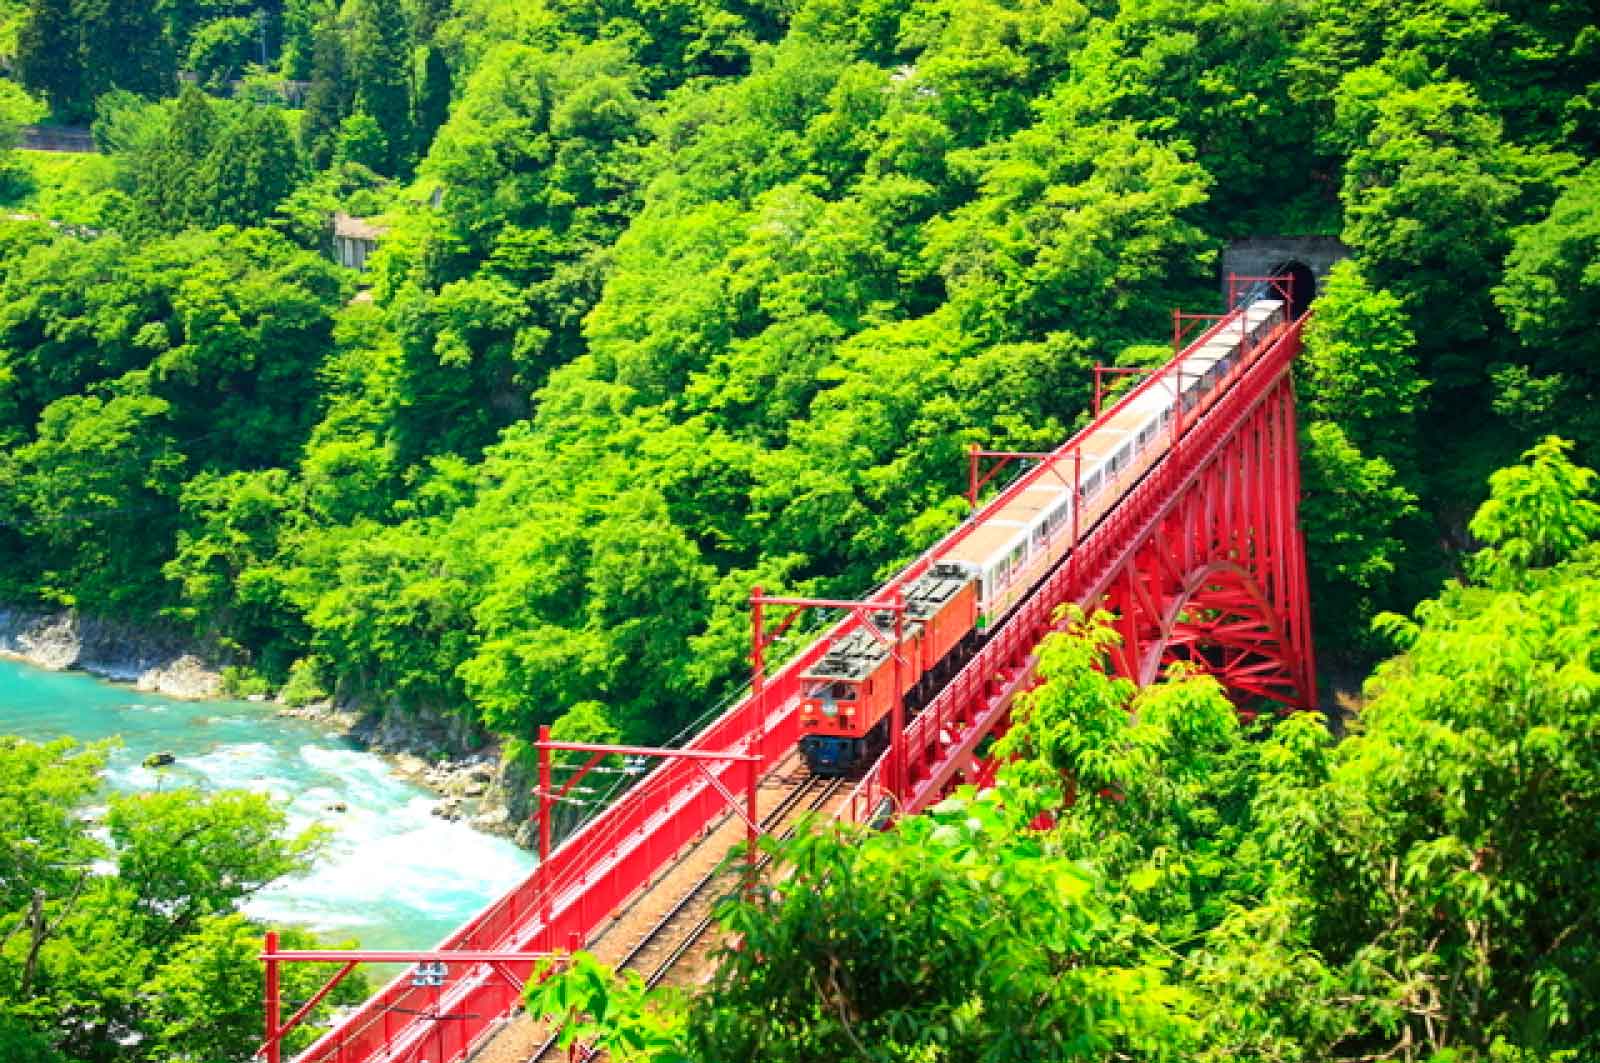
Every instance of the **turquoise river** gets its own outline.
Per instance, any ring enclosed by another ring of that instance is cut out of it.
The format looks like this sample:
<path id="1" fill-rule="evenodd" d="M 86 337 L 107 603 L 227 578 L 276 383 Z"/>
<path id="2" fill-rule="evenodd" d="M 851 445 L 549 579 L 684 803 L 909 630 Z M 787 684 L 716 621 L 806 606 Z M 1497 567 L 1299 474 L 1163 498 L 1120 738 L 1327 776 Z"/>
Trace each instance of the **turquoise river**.
<path id="1" fill-rule="evenodd" d="M 436 801 L 427 791 L 392 774 L 382 759 L 311 723 L 276 717 L 272 705 L 231 702 L 184 702 L 143 693 L 78 674 L 51 673 L 0 658 L 0 732 L 41 741 L 67 735 L 84 742 L 114 738 L 121 742 L 110 757 L 105 781 L 115 790 L 132 791 L 187 784 L 207 789 L 241 788 L 269 794 L 286 812 L 293 829 L 321 821 L 334 831 L 329 852 L 309 874 L 280 883 L 251 899 L 245 911 L 263 920 L 303 925 L 339 939 L 353 937 L 374 948 L 427 948 L 527 874 L 533 860 L 514 844 L 428 814 Z M 158 772 L 143 767 L 146 756 L 170 750 L 177 763 Z"/>

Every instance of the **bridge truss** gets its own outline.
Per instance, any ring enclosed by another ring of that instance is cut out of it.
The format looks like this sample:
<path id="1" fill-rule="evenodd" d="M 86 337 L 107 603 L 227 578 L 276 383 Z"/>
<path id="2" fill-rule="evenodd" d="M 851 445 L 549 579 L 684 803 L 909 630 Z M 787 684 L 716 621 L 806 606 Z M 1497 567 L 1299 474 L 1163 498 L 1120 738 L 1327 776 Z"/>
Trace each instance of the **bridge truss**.
<path id="1" fill-rule="evenodd" d="M 957 784 L 991 782 L 995 766 L 981 755 L 986 740 L 1005 730 L 1015 696 L 1034 685 L 1035 650 L 1065 603 L 1113 612 L 1122 641 L 1113 663 L 1123 675 L 1148 684 L 1168 660 L 1189 659 L 1218 677 L 1243 710 L 1314 707 L 1316 695 L 1303 544 L 1297 521 L 1300 488 L 1291 367 L 1301 345 L 1302 320 L 1288 322 L 1245 356 L 1204 403 L 1174 421 L 1171 447 L 1108 510 L 1072 530 L 1072 550 L 992 632 L 980 650 L 900 733 L 841 808 L 840 817 L 864 823 L 928 807 Z M 530 975 L 535 954 L 557 942 L 580 947 L 682 852 L 704 838 L 725 808 L 724 794 L 742 786 L 751 756 L 770 766 L 782 760 L 799 742 L 799 678 L 856 619 L 851 614 L 745 695 L 686 745 L 696 756 L 664 763 L 557 846 L 534 874 L 441 942 L 439 953 L 495 953 L 496 962 L 455 966 L 447 985 L 420 987 L 403 974 L 301 1054 L 301 1063 L 458 1063 L 487 1041 L 519 1003 L 513 983 Z M 1073 481 L 1084 441 L 1135 396 L 1152 387 L 1175 387 L 1185 354 L 1241 320 L 1234 313 L 1204 318 L 1209 325 L 1190 344 L 1175 316 L 1175 360 L 1149 375 L 1081 432 L 1021 475 L 948 537 L 867 598 L 872 602 L 898 600 L 904 589 L 991 513 L 1043 476 Z M 526 963 L 504 963 L 503 953 L 528 953 Z"/>

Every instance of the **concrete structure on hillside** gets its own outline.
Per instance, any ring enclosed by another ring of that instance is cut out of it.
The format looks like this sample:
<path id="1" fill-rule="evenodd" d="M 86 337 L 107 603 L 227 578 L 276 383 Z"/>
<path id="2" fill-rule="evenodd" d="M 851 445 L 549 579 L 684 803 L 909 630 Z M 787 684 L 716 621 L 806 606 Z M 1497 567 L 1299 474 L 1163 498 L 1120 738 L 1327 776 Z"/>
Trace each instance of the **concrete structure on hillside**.
<path id="1" fill-rule="evenodd" d="M 85 154 L 98 152 L 98 148 L 89 129 L 85 127 L 23 125 L 18 128 L 18 147 L 25 150 Z"/>
<path id="2" fill-rule="evenodd" d="M 333 215 L 333 246 L 335 261 L 348 268 L 364 272 L 369 257 L 377 248 L 388 230 L 361 218 L 357 218 L 340 212 Z"/>

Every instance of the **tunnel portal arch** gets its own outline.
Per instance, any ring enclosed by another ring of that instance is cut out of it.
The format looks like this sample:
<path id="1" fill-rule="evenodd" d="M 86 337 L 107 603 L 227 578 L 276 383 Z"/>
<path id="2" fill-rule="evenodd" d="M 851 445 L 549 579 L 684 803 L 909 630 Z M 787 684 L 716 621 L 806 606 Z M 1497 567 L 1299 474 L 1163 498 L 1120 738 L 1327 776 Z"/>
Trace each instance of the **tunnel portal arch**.
<path id="1" fill-rule="evenodd" d="M 1225 298 L 1229 293 L 1229 276 L 1274 276 L 1286 273 L 1294 277 L 1294 310 L 1297 316 L 1304 312 L 1311 298 L 1320 292 L 1333 263 L 1350 256 L 1350 249 L 1335 237 L 1315 236 L 1269 236 L 1235 240 L 1224 250 L 1220 266 L 1219 286 Z"/>

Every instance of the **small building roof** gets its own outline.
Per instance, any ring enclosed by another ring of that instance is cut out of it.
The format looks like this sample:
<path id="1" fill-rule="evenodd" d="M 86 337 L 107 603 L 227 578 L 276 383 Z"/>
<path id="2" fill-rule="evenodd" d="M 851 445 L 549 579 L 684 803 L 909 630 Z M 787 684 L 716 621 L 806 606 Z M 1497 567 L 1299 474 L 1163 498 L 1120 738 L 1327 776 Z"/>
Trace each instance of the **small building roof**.
<path id="1" fill-rule="evenodd" d="M 334 237 L 377 241 L 387 234 L 388 229 L 363 218 L 359 218 L 340 212 L 335 212 L 333 219 Z"/>

